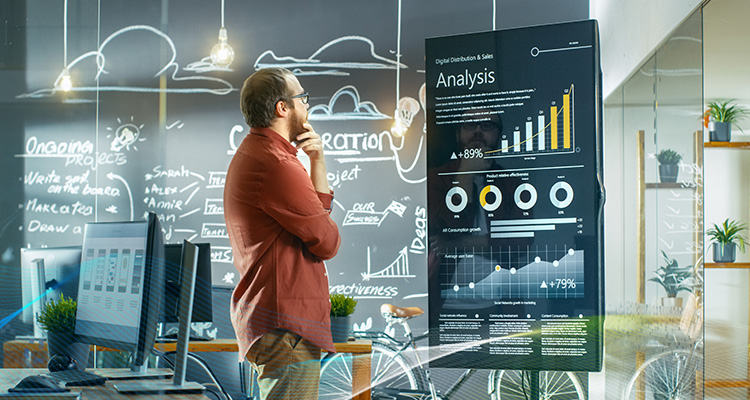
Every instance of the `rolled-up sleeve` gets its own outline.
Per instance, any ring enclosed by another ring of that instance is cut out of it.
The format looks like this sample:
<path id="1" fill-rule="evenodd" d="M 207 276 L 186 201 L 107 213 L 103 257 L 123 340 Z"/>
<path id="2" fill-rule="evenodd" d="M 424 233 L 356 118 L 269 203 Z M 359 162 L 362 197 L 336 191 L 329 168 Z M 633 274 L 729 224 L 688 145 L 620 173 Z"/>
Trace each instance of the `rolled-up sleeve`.
<path id="1" fill-rule="evenodd" d="M 261 197 L 268 200 L 261 205 L 262 209 L 275 219 L 286 230 L 300 238 L 310 252 L 322 260 L 328 260 L 335 256 L 340 245 L 340 237 L 338 227 L 330 217 L 330 213 L 333 197 L 332 193 L 320 193 L 315 190 L 307 173 L 298 160 L 290 158 L 280 161 L 277 165 L 269 166 L 268 170 L 264 177 Z"/>

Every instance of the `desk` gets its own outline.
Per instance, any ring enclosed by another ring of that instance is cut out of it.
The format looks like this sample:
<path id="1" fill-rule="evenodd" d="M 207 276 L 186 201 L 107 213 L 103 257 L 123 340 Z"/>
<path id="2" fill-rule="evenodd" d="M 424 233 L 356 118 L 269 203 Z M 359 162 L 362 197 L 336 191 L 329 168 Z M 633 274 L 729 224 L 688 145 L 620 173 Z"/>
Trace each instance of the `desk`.
<path id="1" fill-rule="evenodd" d="M 370 400 L 371 355 L 372 343 L 368 340 L 356 340 L 342 343 L 335 343 L 336 351 L 353 354 L 353 372 L 352 383 L 353 400 Z M 4 354 L 4 368 L 26 368 L 28 360 L 32 368 L 45 368 L 47 360 L 46 341 L 42 340 L 15 340 L 6 342 L 3 346 Z M 188 352 L 238 352 L 238 346 L 235 339 L 217 339 L 210 341 L 190 341 L 188 347 Z M 175 341 L 167 343 L 156 343 L 155 348 L 161 351 L 174 351 L 176 347 Z M 96 346 L 96 351 L 112 351 L 114 350 Z"/>
<path id="2" fill-rule="evenodd" d="M 108 381 L 105 385 L 88 387 L 71 387 L 72 391 L 81 392 L 81 399 L 99 400 L 103 399 L 124 400 L 162 400 L 166 399 L 179 400 L 205 400 L 209 398 L 202 394 L 162 394 L 144 395 L 140 394 L 136 395 L 127 395 L 121 394 L 114 389 L 113 384 L 114 381 Z M 17 369 L 0 369 L 0 393 L 7 393 L 8 388 L 15 386 L 16 383 L 24 377 L 35 374 L 46 373 L 48 369 L 30 369 L 21 368 Z"/>

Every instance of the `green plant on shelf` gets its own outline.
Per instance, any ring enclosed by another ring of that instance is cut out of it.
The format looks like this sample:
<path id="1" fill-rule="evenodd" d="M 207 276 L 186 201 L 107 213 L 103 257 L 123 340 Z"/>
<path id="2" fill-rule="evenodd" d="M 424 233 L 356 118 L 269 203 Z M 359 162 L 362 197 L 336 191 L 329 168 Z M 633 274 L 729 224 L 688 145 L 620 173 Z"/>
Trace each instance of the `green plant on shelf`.
<path id="1" fill-rule="evenodd" d="M 703 113 L 704 126 L 708 127 L 708 123 L 709 121 L 730 123 L 740 129 L 744 133 L 741 127 L 737 123 L 741 120 L 750 115 L 750 110 L 747 109 L 734 103 L 736 99 L 729 99 L 727 100 L 721 99 L 710 101 L 707 105 L 707 110 Z"/>
<path id="2" fill-rule="evenodd" d="M 660 165 L 674 165 L 678 164 L 682 159 L 682 155 L 671 149 L 664 149 L 657 154 L 657 159 Z"/>
<path id="3" fill-rule="evenodd" d="M 661 285 L 666 291 L 668 297 L 676 297 L 680 291 L 686 291 L 692 293 L 695 286 L 695 280 L 692 266 L 680 267 L 675 259 L 672 259 L 662 250 L 663 259 L 667 266 L 661 266 L 654 271 L 655 276 L 648 280 Z"/>
<path id="4" fill-rule="evenodd" d="M 706 232 L 707 236 L 714 242 L 721 245 L 726 245 L 734 243 L 738 245 L 740 251 L 744 252 L 747 239 L 740 233 L 747 230 L 747 225 L 734 220 L 727 219 L 720 225 L 716 224 Z"/>

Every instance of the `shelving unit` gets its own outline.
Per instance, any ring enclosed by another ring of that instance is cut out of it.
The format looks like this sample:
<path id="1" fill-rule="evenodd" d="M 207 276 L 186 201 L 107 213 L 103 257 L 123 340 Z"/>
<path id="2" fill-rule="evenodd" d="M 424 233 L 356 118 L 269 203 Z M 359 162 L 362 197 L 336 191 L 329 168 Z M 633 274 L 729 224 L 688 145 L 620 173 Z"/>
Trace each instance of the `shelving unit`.
<path id="1" fill-rule="evenodd" d="M 750 398 L 750 357 L 748 357 L 747 366 L 747 378 L 743 380 L 705 380 L 704 383 L 706 388 L 748 388 L 748 398 Z M 707 149 L 713 148 L 724 149 L 750 149 L 750 142 L 706 142 L 702 145 Z M 703 267 L 711 269 L 750 269 L 750 263 L 742 262 L 735 262 L 733 263 L 705 263 Z M 750 344 L 750 330 L 748 333 L 748 341 Z M 747 302 L 750 304 L 750 297 Z"/>
<path id="2" fill-rule="evenodd" d="M 688 189 L 695 190 L 696 188 L 680 183 L 646 183 L 645 178 L 645 131 L 637 131 L 637 178 L 638 182 L 637 203 L 637 212 L 638 218 L 636 226 L 637 237 L 636 246 L 637 261 L 636 278 L 636 302 L 645 304 L 646 262 L 646 247 L 645 194 L 647 189 Z M 703 217 L 702 202 L 697 201 L 697 196 L 694 196 L 693 205 L 693 213 L 700 229 L 694 229 L 692 243 L 702 243 L 703 230 L 702 225 Z M 703 169 L 703 152 L 704 144 L 702 131 L 696 131 L 693 135 L 693 159 L 696 166 Z M 696 251 L 693 255 L 693 265 L 702 262 L 702 254 Z M 748 147 L 750 149 L 750 143 L 747 143 Z"/>
<path id="3" fill-rule="evenodd" d="M 637 178 L 638 182 L 637 203 L 637 218 L 636 230 L 638 237 L 636 241 L 637 260 L 636 297 L 638 303 L 646 303 L 645 293 L 646 287 L 646 224 L 645 213 L 646 209 L 645 198 L 647 189 L 686 189 L 694 191 L 699 188 L 702 195 L 702 179 L 693 186 L 680 183 L 646 183 L 645 172 L 645 131 L 637 131 Z M 694 195 L 693 200 L 693 215 L 696 223 L 693 229 L 692 242 L 695 244 L 703 242 L 703 202 L 698 199 L 702 196 Z M 703 154 L 704 144 L 702 131 L 696 131 L 693 135 L 693 157 L 694 163 L 698 168 L 703 169 Z M 704 381 L 703 370 L 698 370 L 695 377 L 698 398 L 703 398 L 702 387 L 722 387 L 723 381 L 714 381 L 708 382 Z M 692 262 L 700 271 L 703 258 L 702 249 L 694 252 Z M 642 351 L 636 350 L 636 368 L 640 367 L 646 360 L 646 354 Z M 639 388 L 644 387 L 646 381 L 638 381 Z M 738 384 L 735 380 L 731 384 Z M 674 324 L 680 322 L 670 322 Z"/>

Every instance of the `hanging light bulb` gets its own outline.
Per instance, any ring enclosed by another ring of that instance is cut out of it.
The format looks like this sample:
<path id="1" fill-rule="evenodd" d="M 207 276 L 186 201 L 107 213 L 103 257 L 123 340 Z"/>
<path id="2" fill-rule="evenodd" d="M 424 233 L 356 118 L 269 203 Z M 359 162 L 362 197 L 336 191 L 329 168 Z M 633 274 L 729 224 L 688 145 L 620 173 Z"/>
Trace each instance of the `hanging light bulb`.
<path id="1" fill-rule="evenodd" d="M 57 84 L 56 87 L 66 92 L 70 91 L 72 88 L 72 81 L 68 68 L 64 68 L 61 74 Z"/>
<path id="2" fill-rule="evenodd" d="M 64 67 L 62 72 L 59 76 L 55 83 L 55 88 L 67 92 L 72 89 L 72 80 L 68 69 L 67 58 L 67 17 L 68 1 L 66 0 L 64 1 L 63 24 L 63 63 Z"/>
<path id="3" fill-rule="evenodd" d="M 395 114 L 394 123 L 391 129 L 392 134 L 396 137 L 402 137 L 407 131 L 410 126 L 415 115 L 419 110 L 420 104 L 414 99 L 408 96 L 400 99 Z"/>
<path id="4" fill-rule="evenodd" d="M 217 66 L 222 68 L 226 68 L 233 62 L 234 58 L 234 51 L 231 46 L 227 45 L 227 31 L 223 26 L 219 32 L 219 43 L 214 46 L 210 52 L 210 56 L 213 64 Z"/>

